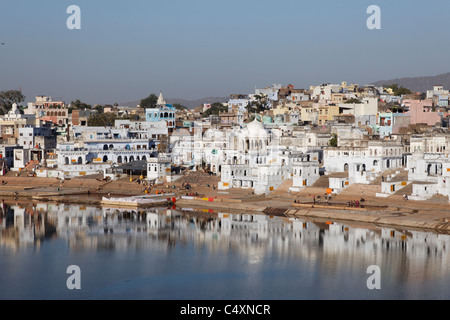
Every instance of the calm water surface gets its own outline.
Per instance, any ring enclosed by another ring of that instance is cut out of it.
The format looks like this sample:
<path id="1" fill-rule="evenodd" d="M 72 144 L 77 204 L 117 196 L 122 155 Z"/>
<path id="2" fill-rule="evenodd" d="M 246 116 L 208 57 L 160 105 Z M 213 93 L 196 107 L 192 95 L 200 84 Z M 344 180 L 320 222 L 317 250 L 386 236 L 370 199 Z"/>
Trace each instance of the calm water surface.
<path id="1" fill-rule="evenodd" d="M 134 212 L 109 208 L 100 208 L 77 205 L 36 204 L 28 205 L 6 204 L 1 212 L 0 233 L 0 299 L 227 299 L 240 300 L 261 299 L 265 300 L 318 299 L 450 299 L 450 235 L 427 232 L 331 222 L 292 220 L 272 216 L 247 214 L 232 214 L 207 210 L 197 212 L 190 209 L 157 209 Z M 81 290 L 69 290 L 65 284 L 69 276 L 66 272 L 69 265 L 78 265 L 81 271 Z M 381 290 L 369 290 L 366 283 L 369 276 L 366 269 L 372 265 L 379 266 L 381 273 Z"/>

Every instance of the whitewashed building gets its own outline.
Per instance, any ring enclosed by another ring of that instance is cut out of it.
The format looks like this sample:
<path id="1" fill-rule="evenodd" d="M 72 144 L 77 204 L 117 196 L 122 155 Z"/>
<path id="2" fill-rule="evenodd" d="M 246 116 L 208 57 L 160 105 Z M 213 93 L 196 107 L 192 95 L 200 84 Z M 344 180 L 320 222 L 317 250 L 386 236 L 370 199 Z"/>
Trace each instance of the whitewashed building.
<path id="1" fill-rule="evenodd" d="M 157 151 L 148 139 L 103 139 L 101 140 L 94 140 L 74 142 L 59 143 L 57 147 L 57 164 L 59 169 L 67 173 L 67 176 L 74 176 L 90 174 L 101 172 L 115 164 L 119 164 L 137 161 L 145 161 L 157 155 Z"/>
<path id="2" fill-rule="evenodd" d="M 420 151 L 417 151 L 408 157 L 408 180 L 411 181 L 413 189 L 410 199 L 415 200 L 425 200 L 434 196 L 435 195 L 440 195 L 448 197 L 450 203 L 450 160 L 448 154 L 438 153 L 424 153 Z"/>
<path id="3" fill-rule="evenodd" d="M 147 159 L 147 180 L 155 181 L 156 183 L 160 183 L 165 181 L 169 182 L 171 175 L 171 158 L 169 154 L 160 154 L 156 157 Z"/>

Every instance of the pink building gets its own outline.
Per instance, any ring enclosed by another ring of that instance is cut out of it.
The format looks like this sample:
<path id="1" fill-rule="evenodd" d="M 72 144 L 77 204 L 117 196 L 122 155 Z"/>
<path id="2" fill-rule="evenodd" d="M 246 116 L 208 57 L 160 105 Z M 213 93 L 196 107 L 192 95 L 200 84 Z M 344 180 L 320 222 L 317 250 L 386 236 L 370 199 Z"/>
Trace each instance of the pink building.
<path id="1" fill-rule="evenodd" d="M 410 100 L 408 99 L 403 101 L 404 105 L 409 108 L 410 120 L 410 124 L 424 123 L 428 125 L 435 125 L 438 121 L 440 124 L 442 117 L 442 113 L 438 112 L 436 108 L 433 106 L 433 102 L 431 99 L 423 100 Z"/>

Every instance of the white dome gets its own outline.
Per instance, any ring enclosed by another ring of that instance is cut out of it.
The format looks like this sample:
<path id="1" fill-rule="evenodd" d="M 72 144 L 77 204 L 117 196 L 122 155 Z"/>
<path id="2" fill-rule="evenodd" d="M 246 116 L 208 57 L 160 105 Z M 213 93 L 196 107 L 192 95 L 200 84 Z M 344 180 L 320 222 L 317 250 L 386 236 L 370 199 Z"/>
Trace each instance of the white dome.
<path id="1" fill-rule="evenodd" d="M 265 129 L 263 124 L 255 118 L 253 121 L 247 124 L 247 129 L 250 135 L 253 136 L 257 136 L 266 135 L 267 133 Z"/>

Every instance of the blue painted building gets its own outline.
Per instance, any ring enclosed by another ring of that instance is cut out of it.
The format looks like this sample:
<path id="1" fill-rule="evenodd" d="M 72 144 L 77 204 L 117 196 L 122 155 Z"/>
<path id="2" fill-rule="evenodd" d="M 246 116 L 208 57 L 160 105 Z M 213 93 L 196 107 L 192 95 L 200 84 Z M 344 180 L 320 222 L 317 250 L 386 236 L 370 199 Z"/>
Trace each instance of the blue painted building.
<path id="1" fill-rule="evenodd" d="M 166 103 L 163 97 L 162 93 L 160 93 L 157 103 L 157 106 L 154 108 L 146 108 L 146 121 L 149 122 L 166 121 L 167 128 L 175 128 L 175 118 L 176 108 L 171 105 Z"/>
<path id="2" fill-rule="evenodd" d="M 410 119 L 409 114 L 401 113 L 394 113 L 389 112 L 385 113 L 378 113 L 378 124 L 375 126 L 377 131 L 382 138 L 395 134 L 399 133 L 400 127 L 407 127 L 410 123 Z"/>

